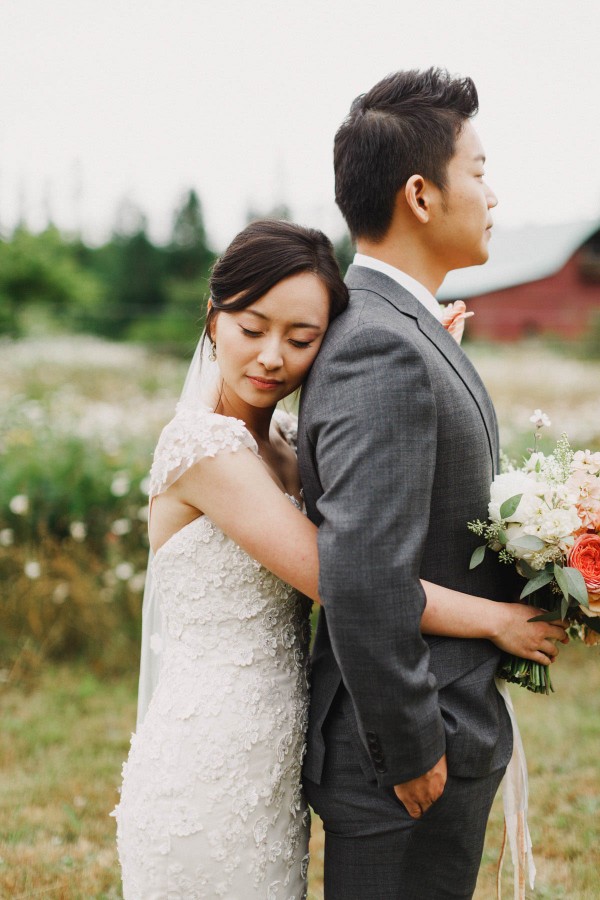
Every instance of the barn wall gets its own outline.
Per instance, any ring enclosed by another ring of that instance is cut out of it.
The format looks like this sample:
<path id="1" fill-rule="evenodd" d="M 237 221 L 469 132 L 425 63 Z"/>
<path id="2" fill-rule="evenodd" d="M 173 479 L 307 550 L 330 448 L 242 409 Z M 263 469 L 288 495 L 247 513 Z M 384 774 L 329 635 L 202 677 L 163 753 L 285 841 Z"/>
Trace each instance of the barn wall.
<path id="1" fill-rule="evenodd" d="M 593 314 L 600 315 L 600 283 L 583 281 L 580 274 L 580 260 L 577 252 L 560 271 L 549 277 L 537 281 L 474 297 L 467 301 L 468 308 L 475 312 L 475 316 L 468 321 L 468 336 L 495 340 L 510 341 L 537 334 L 554 335 L 573 340 L 583 336 Z"/>

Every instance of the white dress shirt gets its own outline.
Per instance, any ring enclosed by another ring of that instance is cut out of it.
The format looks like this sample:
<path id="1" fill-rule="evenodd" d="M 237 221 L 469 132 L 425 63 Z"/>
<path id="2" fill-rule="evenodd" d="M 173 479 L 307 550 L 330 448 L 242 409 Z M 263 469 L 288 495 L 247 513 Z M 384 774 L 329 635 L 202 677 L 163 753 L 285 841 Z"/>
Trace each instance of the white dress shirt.
<path id="1" fill-rule="evenodd" d="M 427 288 L 411 276 L 395 267 L 378 259 L 360 253 L 356 253 L 353 260 L 353 264 L 382 272 L 394 280 L 422 303 L 425 307 L 438 321 L 442 321 L 442 309 L 439 303 Z"/>

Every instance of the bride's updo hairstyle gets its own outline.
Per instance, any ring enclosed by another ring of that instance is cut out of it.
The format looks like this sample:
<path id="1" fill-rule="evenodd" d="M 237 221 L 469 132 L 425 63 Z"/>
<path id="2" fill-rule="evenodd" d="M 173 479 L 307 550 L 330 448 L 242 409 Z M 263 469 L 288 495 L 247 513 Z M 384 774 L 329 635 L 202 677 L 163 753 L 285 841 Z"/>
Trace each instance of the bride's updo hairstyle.
<path id="1" fill-rule="evenodd" d="M 205 334 L 210 337 L 216 315 L 221 312 L 235 312 L 246 308 L 257 301 L 282 280 L 300 273 L 312 273 L 322 281 L 329 294 L 329 322 L 345 309 L 348 303 L 348 291 L 342 279 L 331 242 L 321 231 L 278 220 L 260 220 L 251 223 L 237 235 L 214 265 L 210 281 L 210 293 L 211 303 L 206 316 Z"/>

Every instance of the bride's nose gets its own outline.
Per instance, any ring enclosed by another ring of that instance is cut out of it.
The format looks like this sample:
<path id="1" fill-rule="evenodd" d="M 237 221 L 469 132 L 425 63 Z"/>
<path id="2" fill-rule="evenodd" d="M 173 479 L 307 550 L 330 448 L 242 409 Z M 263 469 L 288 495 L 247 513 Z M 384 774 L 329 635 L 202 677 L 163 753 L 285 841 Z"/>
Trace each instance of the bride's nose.
<path id="1" fill-rule="evenodd" d="M 265 342 L 260 351 L 258 357 L 258 362 L 267 370 L 274 370 L 280 368 L 283 364 L 283 358 L 280 343 L 278 339 L 273 339 Z"/>

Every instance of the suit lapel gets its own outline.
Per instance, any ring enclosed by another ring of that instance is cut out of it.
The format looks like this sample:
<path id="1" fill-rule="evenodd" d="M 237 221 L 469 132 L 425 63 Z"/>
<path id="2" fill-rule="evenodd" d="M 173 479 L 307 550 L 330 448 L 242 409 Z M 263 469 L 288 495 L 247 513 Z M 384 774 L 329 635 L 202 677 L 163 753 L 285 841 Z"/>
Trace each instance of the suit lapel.
<path id="1" fill-rule="evenodd" d="M 498 443 L 497 421 L 493 405 L 486 389 L 479 375 L 471 362 L 455 340 L 416 298 L 386 274 L 363 267 L 351 265 L 348 270 L 346 281 L 349 290 L 368 290 L 376 294 L 396 308 L 398 312 L 415 320 L 420 330 L 428 339 L 436 350 L 443 355 L 462 381 L 479 409 L 486 432 L 493 466 L 494 476 L 497 472 Z"/>

